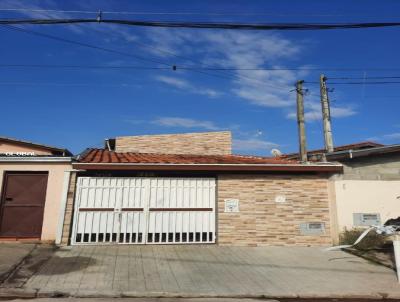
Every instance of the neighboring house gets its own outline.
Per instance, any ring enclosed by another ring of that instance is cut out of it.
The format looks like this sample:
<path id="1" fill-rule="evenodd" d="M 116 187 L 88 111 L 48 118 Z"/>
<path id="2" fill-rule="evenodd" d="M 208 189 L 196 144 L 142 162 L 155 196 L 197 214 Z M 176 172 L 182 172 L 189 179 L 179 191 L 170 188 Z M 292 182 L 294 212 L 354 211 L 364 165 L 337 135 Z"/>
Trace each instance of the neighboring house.
<path id="1" fill-rule="evenodd" d="M 391 218 L 396 218 L 400 216 L 400 145 L 384 145 L 371 142 L 365 142 L 354 144 L 336 147 L 332 153 L 327 153 L 322 150 L 316 150 L 308 152 L 310 159 L 319 159 L 323 153 L 328 161 L 341 163 L 345 169 L 343 173 L 332 178 L 335 184 L 335 188 L 337 212 L 337 227 L 339 232 L 343 231 L 345 228 L 350 229 L 354 227 L 364 227 L 378 224 L 382 224 Z M 296 154 L 291 154 L 286 156 L 287 160 L 296 158 Z"/>
<path id="2" fill-rule="evenodd" d="M 118 137 L 107 140 L 105 149 L 87 149 L 73 164 L 74 171 L 71 176 L 63 226 L 62 244 L 195 244 L 214 243 L 225 245 L 331 245 L 335 235 L 332 231 L 332 225 L 335 221 L 330 178 L 334 173 L 341 173 L 343 165 L 324 162 L 303 164 L 295 160 L 251 156 L 231 155 L 231 132 L 198 133 Z"/>
<path id="3" fill-rule="evenodd" d="M 63 212 L 62 207 L 62 196 L 65 171 L 71 170 L 71 154 L 68 150 L 4 137 L 0 137 L 0 181 L 1 185 L 0 200 L 0 240 L 19 240 L 23 239 L 49 241 L 55 241 L 58 220 Z"/>

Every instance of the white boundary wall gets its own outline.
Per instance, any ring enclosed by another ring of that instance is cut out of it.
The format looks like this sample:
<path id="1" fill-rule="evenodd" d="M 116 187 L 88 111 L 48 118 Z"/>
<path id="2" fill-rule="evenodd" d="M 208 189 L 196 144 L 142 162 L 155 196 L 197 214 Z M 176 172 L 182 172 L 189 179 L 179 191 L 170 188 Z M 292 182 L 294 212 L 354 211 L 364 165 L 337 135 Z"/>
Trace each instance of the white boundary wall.
<path id="1" fill-rule="evenodd" d="M 400 181 L 366 180 L 337 180 L 335 183 L 336 199 L 338 223 L 338 227 L 340 232 L 345 228 L 350 229 L 354 227 L 353 220 L 353 213 L 379 213 L 382 223 L 391 218 L 396 218 L 400 216 Z"/>

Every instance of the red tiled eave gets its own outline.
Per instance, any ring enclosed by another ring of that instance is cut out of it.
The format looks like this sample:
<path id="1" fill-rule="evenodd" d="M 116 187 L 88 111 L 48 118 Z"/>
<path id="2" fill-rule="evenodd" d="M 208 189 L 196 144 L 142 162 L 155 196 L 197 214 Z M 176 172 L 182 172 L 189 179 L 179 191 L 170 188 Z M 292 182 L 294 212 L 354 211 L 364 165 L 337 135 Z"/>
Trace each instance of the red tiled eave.
<path id="1" fill-rule="evenodd" d="M 123 153 L 119 153 L 102 149 L 89 149 L 73 166 L 80 169 L 95 170 L 177 170 L 210 171 L 232 171 L 236 170 L 245 171 L 315 171 L 338 172 L 342 172 L 342 166 L 327 163 L 323 164 L 302 164 L 295 160 L 279 158 L 251 156 L 233 155 L 203 155 L 169 154 L 133 153 L 129 152 Z"/>

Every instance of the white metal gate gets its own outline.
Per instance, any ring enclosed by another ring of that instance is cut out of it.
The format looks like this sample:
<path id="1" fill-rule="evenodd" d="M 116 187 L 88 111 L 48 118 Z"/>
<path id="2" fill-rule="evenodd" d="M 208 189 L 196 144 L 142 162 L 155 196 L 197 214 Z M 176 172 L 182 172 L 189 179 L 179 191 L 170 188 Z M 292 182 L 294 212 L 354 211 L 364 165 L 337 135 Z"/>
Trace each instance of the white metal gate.
<path id="1" fill-rule="evenodd" d="M 156 178 L 78 177 L 75 201 L 75 210 L 72 237 L 72 244 L 108 244 L 112 243 L 129 244 L 174 244 L 215 243 L 215 178 Z"/>

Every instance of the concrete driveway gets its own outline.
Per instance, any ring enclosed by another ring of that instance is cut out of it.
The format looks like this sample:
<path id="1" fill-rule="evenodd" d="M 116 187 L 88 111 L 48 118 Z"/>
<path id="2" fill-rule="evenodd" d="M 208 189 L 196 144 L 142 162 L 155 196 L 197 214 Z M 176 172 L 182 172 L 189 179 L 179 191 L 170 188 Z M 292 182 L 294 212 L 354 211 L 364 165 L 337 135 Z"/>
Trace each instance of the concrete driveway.
<path id="1" fill-rule="evenodd" d="M 224 247 L 212 245 L 164 246 L 121 246 L 80 246 L 60 248 L 24 285 L 23 290 L 36 292 L 43 296 L 58 293 L 68 296 L 83 297 L 94 296 L 98 297 L 107 296 L 154 297 L 160 296 L 175 297 L 360 297 L 400 297 L 400 286 L 393 271 L 340 251 L 330 252 L 323 252 L 322 248 L 302 247 Z"/>
<path id="2" fill-rule="evenodd" d="M 23 260 L 26 257 L 32 252 L 35 247 L 35 244 L 21 243 L 16 242 L 16 243 L 7 242 L 5 243 L 0 243 L 0 283 L 6 279 L 16 266 L 18 266 Z"/>

